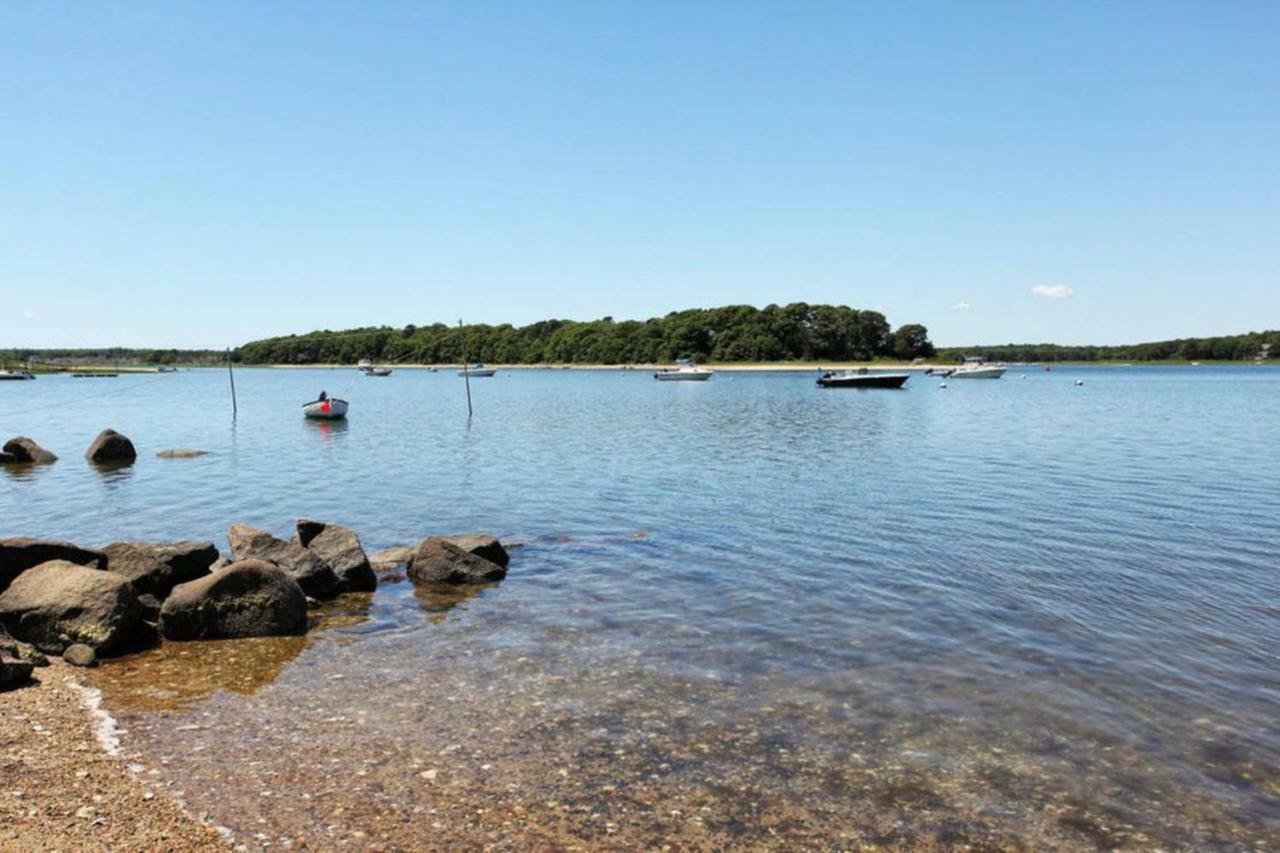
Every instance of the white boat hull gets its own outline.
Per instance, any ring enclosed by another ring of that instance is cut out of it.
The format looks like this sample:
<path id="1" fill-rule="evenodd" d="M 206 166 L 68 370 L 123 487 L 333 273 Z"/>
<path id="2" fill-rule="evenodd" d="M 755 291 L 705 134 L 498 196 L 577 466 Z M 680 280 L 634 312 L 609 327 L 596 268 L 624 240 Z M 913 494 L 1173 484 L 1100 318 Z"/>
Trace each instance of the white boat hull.
<path id="1" fill-rule="evenodd" d="M 325 401 L 314 401 L 303 406 L 304 416 L 311 419 L 334 420 L 345 418 L 348 410 L 348 402 L 342 399 L 332 398 Z"/>
<path id="2" fill-rule="evenodd" d="M 681 369 L 679 370 L 660 370 L 654 373 L 654 378 L 660 381 L 706 381 L 713 375 L 713 371 L 701 369 Z"/>
<path id="3" fill-rule="evenodd" d="M 960 369 L 951 374 L 950 378 L 959 379 L 998 379 L 1002 377 L 1006 371 L 1006 368 L 1000 367 L 978 367 L 980 368 Z"/>
<path id="4" fill-rule="evenodd" d="M 478 378 L 491 377 L 495 375 L 497 369 L 467 369 L 458 371 L 458 375 L 467 377 Z"/>

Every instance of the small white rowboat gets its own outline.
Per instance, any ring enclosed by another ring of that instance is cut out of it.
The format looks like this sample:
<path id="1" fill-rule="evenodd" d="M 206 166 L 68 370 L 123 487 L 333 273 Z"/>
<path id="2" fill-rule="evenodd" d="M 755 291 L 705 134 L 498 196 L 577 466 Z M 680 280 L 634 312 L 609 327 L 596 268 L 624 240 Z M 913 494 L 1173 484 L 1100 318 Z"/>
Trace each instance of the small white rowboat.
<path id="1" fill-rule="evenodd" d="M 348 410 L 348 401 L 337 398 L 330 398 L 324 401 L 319 400 L 303 405 L 303 412 L 305 417 L 313 419 L 334 420 L 345 418 Z"/>

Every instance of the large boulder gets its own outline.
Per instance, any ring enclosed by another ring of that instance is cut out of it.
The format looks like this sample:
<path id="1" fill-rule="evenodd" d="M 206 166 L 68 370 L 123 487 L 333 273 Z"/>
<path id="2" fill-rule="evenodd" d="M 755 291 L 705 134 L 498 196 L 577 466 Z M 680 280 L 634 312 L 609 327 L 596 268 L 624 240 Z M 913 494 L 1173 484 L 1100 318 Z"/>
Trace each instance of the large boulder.
<path id="1" fill-rule="evenodd" d="M 430 537 L 422 542 L 415 550 L 407 569 L 407 576 L 415 583 L 479 583 L 501 580 L 507 572 L 505 567 L 473 554 L 443 537 Z"/>
<path id="2" fill-rule="evenodd" d="M 137 593 L 151 595 L 162 601 L 176 585 L 196 579 L 209 573 L 220 556 L 214 543 L 206 541 L 181 541 L 172 543 L 119 542 L 108 545 L 103 550 L 107 558 L 106 569 L 126 577 L 132 582 Z"/>
<path id="3" fill-rule="evenodd" d="M 14 579 L 24 571 L 46 562 L 58 560 L 100 568 L 106 568 L 106 555 L 100 551 L 82 548 L 70 542 L 22 537 L 0 539 L 0 592 L 4 591 Z"/>
<path id="4" fill-rule="evenodd" d="M 105 429 L 97 436 L 85 453 L 85 457 L 90 461 L 96 464 L 123 464 L 133 462 L 136 458 L 137 454 L 133 444 L 128 438 L 112 429 Z"/>
<path id="5" fill-rule="evenodd" d="M 13 637 L 32 643 L 44 652 L 58 654 L 71 644 L 82 643 L 97 650 L 108 651 L 126 639 L 134 629 L 140 617 L 140 609 L 131 584 L 123 576 L 56 559 L 42 564 L 22 573 L 0 597 L 0 622 Z"/>
<path id="6" fill-rule="evenodd" d="M 210 575 L 175 587 L 161 610 L 161 632 L 167 640 L 185 640 L 302 634 L 306 628 L 306 597 L 300 585 L 287 571 L 263 560 L 247 559 L 235 563 Z"/>
<path id="7" fill-rule="evenodd" d="M 345 527 L 303 518 L 297 521 L 296 542 L 323 560 L 338 578 L 340 592 L 376 590 L 377 579 L 357 534 Z"/>
<path id="8" fill-rule="evenodd" d="M 475 555 L 506 568 L 509 563 L 509 555 L 507 551 L 497 538 L 489 534 L 477 533 L 461 534 L 440 537 Z"/>
<path id="9" fill-rule="evenodd" d="M 45 449 L 32 439 L 24 436 L 18 436 L 7 441 L 3 447 L 3 453 L 19 463 L 44 464 L 50 464 L 57 461 L 58 456 Z"/>
<path id="10" fill-rule="evenodd" d="M 335 597 L 338 591 L 338 580 L 331 568 L 318 556 L 297 543 L 280 539 L 267 532 L 247 525 L 235 524 L 229 528 L 228 537 L 234 561 L 257 559 L 271 563 L 285 570 L 299 583 L 305 594 L 320 600 L 326 600 Z"/>

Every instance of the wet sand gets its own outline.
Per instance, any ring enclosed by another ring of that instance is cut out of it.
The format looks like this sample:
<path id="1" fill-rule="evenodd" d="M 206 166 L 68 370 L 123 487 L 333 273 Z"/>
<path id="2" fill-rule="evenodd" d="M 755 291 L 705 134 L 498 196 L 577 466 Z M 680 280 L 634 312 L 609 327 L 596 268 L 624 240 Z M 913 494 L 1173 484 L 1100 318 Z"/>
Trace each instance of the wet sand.
<path id="1" fill-rule="evenodd" d="M 225 850 L 229 848 L 218 832 L 185 812 L 155 773 L 121 755 L 110 755 L 94 731 L 98 722 L 86 702 L 86 694 L 75 686 L 84 672 L 55 660 L 49 667 L 36 669 L 37 684 L 0 693 L 0 844 L 0 851 L 62 850 L 69 851 L 126 850 Z"/>

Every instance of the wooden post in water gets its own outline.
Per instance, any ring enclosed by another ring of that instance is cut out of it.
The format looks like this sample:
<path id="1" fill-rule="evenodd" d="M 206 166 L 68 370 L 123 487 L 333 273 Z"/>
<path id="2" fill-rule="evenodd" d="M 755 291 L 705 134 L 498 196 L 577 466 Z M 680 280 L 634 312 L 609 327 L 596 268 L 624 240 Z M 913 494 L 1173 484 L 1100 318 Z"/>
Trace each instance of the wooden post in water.
<path id="1" fill-rule="evenodd" d="M 466 391 L 469 418 L 472 416 L 473 412 L 469 383 L 469 359 L 467 354 L 465 330 L 462 320 L 460 318 L 459 326 L 461 337 L 463 364 L 463 373 Z"/>
<path id="2" fill-rule="evenodd" d="M 236 417 L 238 412 L 237 407 L 236 394 L 231 356 L 231 351 L 228 347 L 227 352 L 227 363 L 229 375 L 230 388 L 233 406 L 233 421 Z"/>

